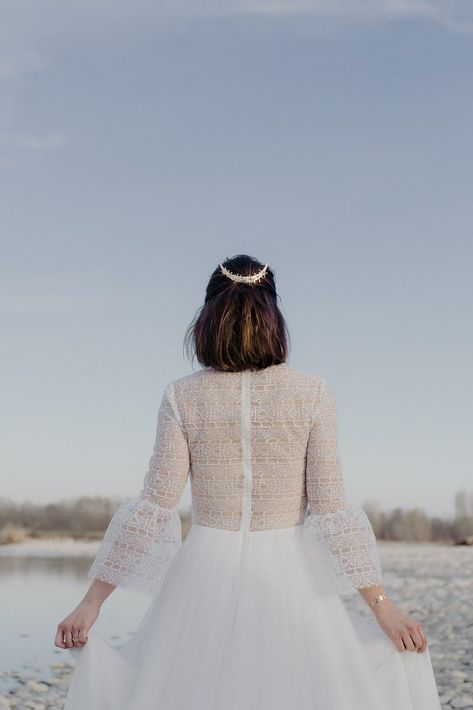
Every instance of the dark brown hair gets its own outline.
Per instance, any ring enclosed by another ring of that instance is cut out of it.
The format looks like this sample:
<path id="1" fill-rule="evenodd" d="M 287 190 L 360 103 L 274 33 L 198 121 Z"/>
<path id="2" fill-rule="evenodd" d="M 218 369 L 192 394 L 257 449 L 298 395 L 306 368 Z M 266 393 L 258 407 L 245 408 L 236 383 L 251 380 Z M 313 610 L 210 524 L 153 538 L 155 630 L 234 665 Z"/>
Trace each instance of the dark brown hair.
<path id="1" fill-rule="evenodd" d="M 278 295 L 276 291 L 274 274 L 269 265 L 264 275 L 258 282 L 251 284 L 236 282 L 222 273 L 219 265 L 212 274 L 206 289 L 205 301 L 194 317 L 186 332 L 184 343 L 186 351 L 192 360 L 195 355 L 201 365 L 219 370 L 236 372 L 246 369 L 260 369 L 285 362 L 288 354 L 289 333 L 283 316 L 278 306 Z M 227 258 L 222 265 L 234 274 L 251 275 L 260 271 L 264 265 L 255 258 L 244 254 Z"/>

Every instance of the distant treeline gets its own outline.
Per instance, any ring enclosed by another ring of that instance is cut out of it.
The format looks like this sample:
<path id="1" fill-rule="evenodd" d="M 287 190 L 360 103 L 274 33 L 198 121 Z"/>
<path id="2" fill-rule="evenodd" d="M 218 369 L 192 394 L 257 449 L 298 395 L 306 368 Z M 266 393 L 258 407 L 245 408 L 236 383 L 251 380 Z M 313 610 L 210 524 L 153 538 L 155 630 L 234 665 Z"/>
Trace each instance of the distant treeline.
<path id="1" fill-rule="evenodd" d="M 77 537 L 101 537 L 122 499 L 94 496 L 63 500 L 54 503 L 40 504 L 28 502 L 16 503 L 7 499 L 0 499 L 0 543 L 19 541 L 27 536 L 42 537 L 55 534 Z M 374 504 L 368 503 L 363 506 L 370 520 L 377 538 L 381 540 L 461 542 L 467 540 L 473 541 L 473 493 L 459 491 L 455 497 L 455 513 L 452 519 L 428 516 L 420 507 L 406 510 L 399 508 L 389 511 L 382 511 Z M 180 515 L 184 523 L 189 523 L 190 510 Z"/>
<path id="2" fill-rule="evenodd" d="M 449 519 L 436 516 L 429 516 L 420 508 L 408 509 L 396 508 L 390 511 L 382 511 L 374 504 L 367 503 L 363 506 L 370 520 L 377 539 L 384 540 L 410 541 L 465 542 L 473 543 L 473 493 L 462 490 L 455 495 L 454 508 L 455 512 L 453 518 Z"/>
<path id="3" fill-rule="evenodd" d="M 4 529 L 4 538 L 9 536 L 21 538 L 23 529 L 23 536 L 42 536 L 49 533 L 60 533 L 65 535 L 94 537 L 105 530 L 113 514 L 120 503 L 119 499 L 94 496 L 96 497 L 82 497 L 43 504 L 27 502 L 17 503 L 7 499 L 0 499 L 0 531 Z"/>

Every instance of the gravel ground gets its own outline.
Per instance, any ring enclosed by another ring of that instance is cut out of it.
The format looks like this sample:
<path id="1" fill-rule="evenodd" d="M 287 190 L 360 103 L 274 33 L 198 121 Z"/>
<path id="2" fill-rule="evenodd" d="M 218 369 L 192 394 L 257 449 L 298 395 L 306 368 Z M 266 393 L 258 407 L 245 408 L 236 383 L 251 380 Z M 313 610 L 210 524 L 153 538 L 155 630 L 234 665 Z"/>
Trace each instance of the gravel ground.
<path id="1" fill-rule="evenodd" d="M 407 612 L 419 619 L 428 633 L 430 652 L 439 689 L 442 707 L 446 710 L 451 708 L 473 710 L 473 548 L 444 546 L 427 544 L 379 543 L 380 551 L 386 586 L 395 601 Z M 53 678 L 44 679 L 16 671 L 6 671 L 2 674 L 10 676 L 16 680 L 16 684 L 8 694 L 0 695 L 0 708 L 14 708 L 18 710 L 56 710 L 63 707 L 64 700 L 73 666 L 72 660 L 52 664 Z M 347 603 L 360 609 L 363 602 L 356 596 Z M 92 553 L 96 546 L 90 545 Z"/>
<path id="2" fill-rule="evenodd" d="M 426 629 L 429 639 L 430 652 L 443 708 L 460 708 L 473 710 L 473 547 L 385 543 L 380 545 L 380 553 L 385 576 L 386 587 L 390 589 L 395 600 L 404 610 L 418 618 Z"/>

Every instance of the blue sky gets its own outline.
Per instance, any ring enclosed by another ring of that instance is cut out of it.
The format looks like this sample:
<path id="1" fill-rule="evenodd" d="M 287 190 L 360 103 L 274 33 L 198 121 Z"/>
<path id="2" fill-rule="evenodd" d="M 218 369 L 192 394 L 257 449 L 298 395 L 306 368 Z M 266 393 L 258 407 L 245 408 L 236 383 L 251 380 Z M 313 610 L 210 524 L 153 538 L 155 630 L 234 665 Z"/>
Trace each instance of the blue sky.
<path id="1" fill-rule="evenodd" d="M 1 495 L 18 500 L 47 501 L 80 494 L 136 495 L 151 455 L 157 409 L 165 383 L 193 370 L 181 351 L 184 331 L 202 301 L 207 278 L 221 259 L 246 252 L 272 264 L 293 341 L 289 364 L 327 377 L 337 396 L 342 464 L 350 497 L 356 502 L 377 501 L 382 507 L 419 506 L 432 513 L 451 514 L 454 491 L 472 486 L 471 428 L 473 340 L 471 322 L 473 143 L 473 12 L 467 2 L 252 2 L 213 3 L 75 2 L 50 2 L 2 4 L 0 46 L 1 389 Z"/>

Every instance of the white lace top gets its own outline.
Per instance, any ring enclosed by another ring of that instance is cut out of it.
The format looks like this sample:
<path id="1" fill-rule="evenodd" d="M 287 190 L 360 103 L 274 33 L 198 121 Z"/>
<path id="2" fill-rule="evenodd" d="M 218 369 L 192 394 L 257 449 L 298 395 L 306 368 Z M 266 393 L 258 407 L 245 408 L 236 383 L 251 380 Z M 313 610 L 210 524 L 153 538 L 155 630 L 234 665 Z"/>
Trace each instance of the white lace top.
<path id="1" fill-rule="evenodd" d="M 117 585 L 154 592 L 160 587 L 172 558 L 182 543 L 181 525 L 177 507 L 190 474 L 192 500 L 192 523 L 226 530 L 257 531 L 303 525 L 305 539 L 316 549 L 324 549 L 343 588 L 360 588 L 383 583 L 373 531 L 364 511 L 347 504 L 338 449 L 335 399 L 329 384 L 323 377 L 295 369 L 284 363 L 256 371 L 226 372 L 205 368 L 166 385 L 159 411 L 154 447 L 140 495 L 124 501 L 113 517 L 87 576 Z"/>

